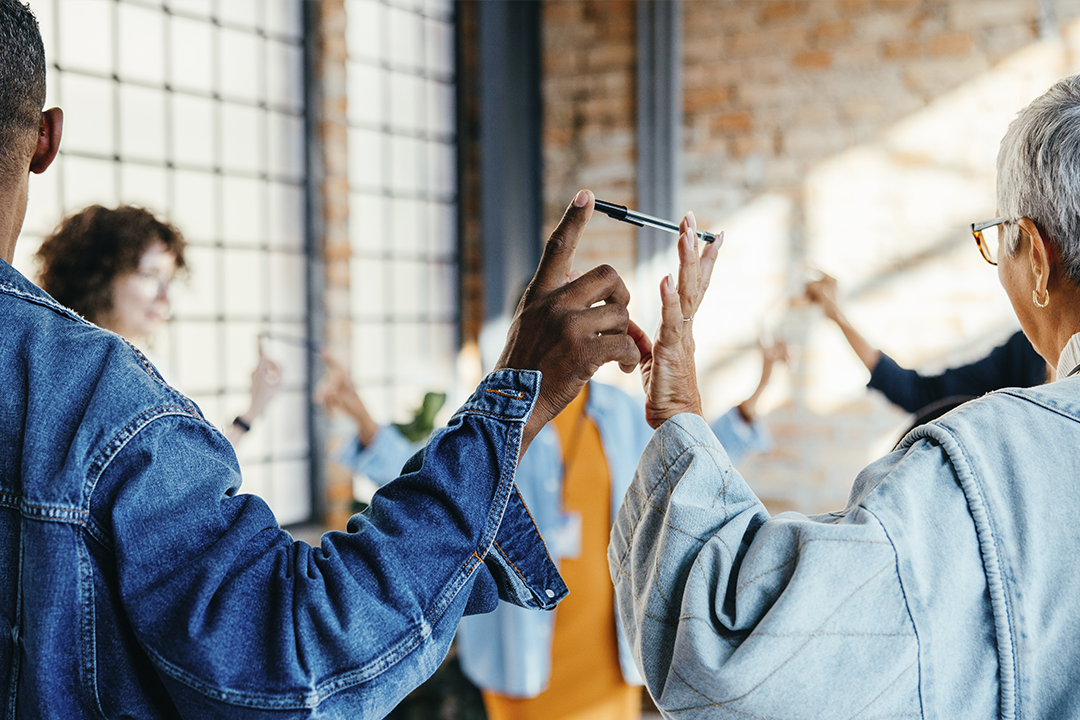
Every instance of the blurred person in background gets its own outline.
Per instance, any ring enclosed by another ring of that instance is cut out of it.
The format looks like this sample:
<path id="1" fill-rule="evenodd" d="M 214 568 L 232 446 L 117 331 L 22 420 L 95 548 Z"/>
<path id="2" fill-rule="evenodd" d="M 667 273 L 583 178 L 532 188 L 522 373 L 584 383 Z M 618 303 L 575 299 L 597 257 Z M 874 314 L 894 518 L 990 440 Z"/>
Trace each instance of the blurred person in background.
<path id="1" fill-rule="evenodd" d="M 592 380 L 570 404 L 540 431 L 518 466 L 515 482 L 571 593 L 554 613 L 533 613 L 503 602 L 493 613 L 462 618 L 457 637 L 457 652 L 461 670 L 482 692 L 487 716 L 493 720 L 632 720 L 641 716 L 641 680 L 616 621 L 613 589 L 607 570 L 606 552 L 613 517 L 630 483 L 639 458 L 652 432 L 646 422 L 641 403 L 617 388 Z M 411 439 L 401 425 L 380 425 L 373 420 L 344 368 L 325 353 L 327 372 L 317 386 L 315 402 L 347 414 L 357 425 L 338 458 L 343 465 L 382 486 L 396 477 L 411 456 L 423 447 L 424 439 Z M 774 364 L 787 358 L 786 346 L 779 344 L 762 350 L 762 375 L 754 394 L 713 421 L 735 463 L 748 453 L 768 451 L 771 441 L 765 425 L 757 420 L 756 404 L 771 378 Z"/>
<path id="2" fill-rule="evenodd" d="M 100 327 L 114 332 L 151 355 L 156 334 L 170 316 L 169 288 L 177 274 L 187 270 L 184 254 L 186 244 L 180 230 L 143 208 L 126 205 L 111 209 L 94 205 L 67 216 L 43 242 L 36 254 L 40 286 L 57 300 Z M 282 377 L 279 366 L 264 355 L 260 339 L 258 364 L 252 373 L 250 405 L 224 431 L 233 444 L 239 441 L 263 412 L 280 387 Z"/>
<path id="3" fill-rule="evenodd" d="M 972 363 L 948 369 L 937 375 L 926 375 L 901 367 L 890 357 L 867 341 L 846 316 L 838 304 L 838 280 L 822 272 L 822 277 L 806 284 L 806 298 L 821 307 L 826 317 L 837 324 L 850 346 L 872 375 L 866 386 L 879 391 L 894 404 L 926 421 L 966 401 L 1004 387 L 1030 387 L 1042 384 L 1052 376 L 1052 369 L 1035 350 L 1022 331 L 1017 331 L 1008 340 L 985 357 Z"/>

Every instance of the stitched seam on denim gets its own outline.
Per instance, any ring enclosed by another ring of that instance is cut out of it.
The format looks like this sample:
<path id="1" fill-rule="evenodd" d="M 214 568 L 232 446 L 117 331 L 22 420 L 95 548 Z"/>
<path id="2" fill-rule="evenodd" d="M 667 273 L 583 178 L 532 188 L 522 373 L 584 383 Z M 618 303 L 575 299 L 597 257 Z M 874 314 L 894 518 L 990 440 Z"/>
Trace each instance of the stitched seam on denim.
<path id="1" fill-rule="evenodd" d="M 709 701 L 710 704 L 691 709 L 701 709 L 705 707 L 711 707 L 726 706 L 748 697 L 767 683 L 782 669 L 813 642 L 819 631 L 833 619 L 848 602 L 886 570 L 893 563 L 889 563 L 866 579 L 861 585 L 850 593 L 821 623 L 818 627 L 818 631 L 811 633 L 807 640 L 797 649 L 792 652 L 783 662 L 778 665 L 764 678 L 753 687 L 736 697 L 721 701 L 713 700 L 695 688 L 683 678 L 672 668 L 671 672 L 691 690 Z M 757 633 L 752 631 L 745 641 L 751 640 Z M 736 712 L 735 708 L 726 708 Z"/>
<path id="2" fill-rule="evenodd" d="M 921 638 L 918 634 L 918 630 L 911 609 L 908 597 L 908 592 L 905 586 L 904 579 L 900 571 L 899 555 L 894 542 L 886 526 L 876 514 L 863 505 L 858 505 L 860 509 L 875 520 L 892 547 L 896 569 L 896 578 L 904 603 L 904 608 L 907 613 L 909 622 L 914 632 L 916 644 L 916 663 L 921 657 Z M 918 697 L 921 711 L 925 709 L 923 705 L 921 663 L 919 663 L 919 674 L 917 679 Z"/>
<path id="3" fill-rule="evenodd" d="M 916 659 L 897 675 L 896 678 L 865 706 L 851 717 L 851 720 L 855 720 L 860 715 L 865 712 L 887 692 L 918 663 L 918 657 L 916 654 Z M 920 704 L 921 706 L 921 697 Z"/>
<path id="4" fill-rule="evenodd" d="M 999 694 L 1002 717 L 1017 717 L 1016 699 L 1019 693 L 1018 658 L 1012 642 L 1014 636 L 1013 613 L 1009 603 L 1006 580 L 1000 553 L 997 548 L 997 536 L 986 499 L 960 439 L 944 426 L 933 423 L 914 429 L 909 435 L 912 444 L 918 439 L 927 438 L 940 444 L 946 453 L 966 500 L 969 512 L 975 525 L 994 622 L 995 634 L 999 663 Z M 1011 667 L 1011 675 L 1006 674 Z M 1024 396 L 1015 395 L 1023 400 Z"/>
<path id="5" fill-rule="evenodd" d="M 60 304 L 49 296 L 29 293 L 7 282 L 0 282 L 0 292 L 14 296 L 19 299 L 33 303 L 56 311 L 61 314 L 85 324 L 89 325 L 90 323 L 70 309 Z"/>

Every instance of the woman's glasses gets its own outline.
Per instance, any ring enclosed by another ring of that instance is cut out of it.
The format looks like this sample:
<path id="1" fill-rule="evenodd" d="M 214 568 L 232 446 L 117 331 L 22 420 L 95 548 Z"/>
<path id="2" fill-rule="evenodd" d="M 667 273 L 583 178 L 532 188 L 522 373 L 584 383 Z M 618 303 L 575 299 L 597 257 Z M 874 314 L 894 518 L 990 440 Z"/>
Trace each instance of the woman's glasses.
<path id="1" fill-rule="evenodd" d="M 996 256 L 998 245 L 998 239 L 1001 225 L 1006 222 L 1006 218 L 997 217 L 990 220 L 971 224 L 971 230 L 979 250 L 984 259 L 991 265 L 997 265 Z M 991 240 L 989 237 L 987 231 L 995 227 L 998 229 Z"/>

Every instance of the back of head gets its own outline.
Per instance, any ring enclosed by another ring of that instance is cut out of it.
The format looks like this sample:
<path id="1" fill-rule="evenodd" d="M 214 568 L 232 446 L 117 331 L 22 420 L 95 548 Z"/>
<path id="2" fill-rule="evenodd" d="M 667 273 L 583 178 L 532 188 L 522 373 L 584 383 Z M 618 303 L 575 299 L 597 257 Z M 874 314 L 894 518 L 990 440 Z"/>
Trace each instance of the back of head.
<path id="1" fill-rule="evenodd" d="M 43 44 L 37 22 L 31 11 L 19 0 L 0 0 L 0 172 L 7 173 L 27 170 L 20 165 L 28 160 L 33 150 L 45 100 L 46 82 L 46 66 Z"/>
<path id="2" fill-rule="evenodd" d="M 36 255 L 40 268 L 39 285 L 58 301 L 90 320 L 99 323 L 112 308 L 112 284 L 118 275 L 137 271 L 143 254 L 156 241 L 161 241 L 175 257 L 177 270 L 185 268 L 184 250 L 186 244 L 179 230 L 143 208 L 132 206 L 121 206 L 114 209 L 93 205 L 66 217 L 49 237 L 43 241 Z"/>
<path id="3" fill-rule="evenodd" d="M 1025 216 L 1031 219 L 1060 255 L 1061 270 L 1072 283 L 1080 286 L 1080 75 L 1062 79 L 1021 111 L 1011 124 L 1002 140 L 997 160 L 997 198 L 999 215 L 1013 221 Z M 1005 225 L 1005 252 L 1012 257 L 1019 244 L 1019 231 L 1014 221 Z"/>

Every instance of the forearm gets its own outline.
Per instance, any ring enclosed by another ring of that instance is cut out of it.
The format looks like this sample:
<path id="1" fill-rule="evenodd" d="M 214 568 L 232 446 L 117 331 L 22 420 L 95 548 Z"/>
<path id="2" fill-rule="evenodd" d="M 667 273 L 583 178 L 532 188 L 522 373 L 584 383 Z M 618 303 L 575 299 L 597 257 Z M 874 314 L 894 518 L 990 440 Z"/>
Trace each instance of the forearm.
<path id="1" fill-rule="evenodd" d="M 872 372 L 880 359 L 881 351 L 869 343 L 850 322 L 842 312 L 836 310 L 829 316 L 840 328 L 846 340 L 867 369 Z"/>

